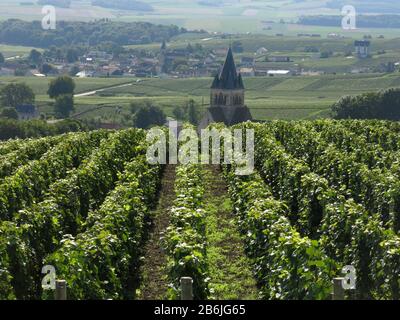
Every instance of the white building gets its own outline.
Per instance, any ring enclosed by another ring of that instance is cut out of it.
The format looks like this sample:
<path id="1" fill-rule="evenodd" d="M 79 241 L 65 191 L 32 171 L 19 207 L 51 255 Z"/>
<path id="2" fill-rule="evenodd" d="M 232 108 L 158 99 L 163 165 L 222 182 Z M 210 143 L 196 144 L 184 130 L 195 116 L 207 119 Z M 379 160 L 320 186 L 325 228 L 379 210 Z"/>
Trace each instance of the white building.
<path id="1" fill-rule="evenodd" d="M 289 70 L 270 70 L 267 72 L 268 76 L 281 76 L 290 75 L 291 71 Z"/>

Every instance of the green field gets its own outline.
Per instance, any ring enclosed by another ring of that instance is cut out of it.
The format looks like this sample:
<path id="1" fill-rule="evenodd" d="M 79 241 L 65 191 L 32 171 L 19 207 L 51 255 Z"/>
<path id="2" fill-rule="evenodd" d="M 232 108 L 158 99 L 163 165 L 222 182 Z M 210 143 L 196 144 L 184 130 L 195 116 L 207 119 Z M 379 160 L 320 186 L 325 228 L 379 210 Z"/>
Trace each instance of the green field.
<path id="1" fill-rule="evenodd" d="M 76 87 L 75 91 L 77 94 L 106 87 L 117 85 L 129 82 L 131 80 L 124 78 L 75 78 Z M 6 84 L 16 82 L 23 82 L 32 88 L 35 94 L 40 95 L 45 95 L 48 88 L 48 84 L 53 78 L 49 77 L 45 78 L 27 77 L 0 77 L 0 87 Z"/>
<path id="2" fill-rule="evenodd" d="M 263 77 L 245 78 L 246 94 L 246 103 L 250 108 L 254 118 L 259 120 L 274 119 L 311 119 L 329 116 L 330 106 L 342 96 L 362 93 L 400 86 L 400 74 L 368 74 L 364 75 L 330 75 L 310 77 Z M 211 78 L 171 79 L 142 79 L 137 83 L 137 79 L 123 78 L 89 78 L 85 79 L 75 79 L 77 85 L 76 92 L 81 93 L 109 87 L 90 96 L 79 96 L 75 98 L 76 108 L 76 114 L 88 111 L 79 118 L 94 118 L 113 119 L 115 115 L 115 107 L 123 107 L 122 118 L 129 112 L 129 103 L 135 101 L 150 100 L 161 106 L 168 115 L 172 115 L 172 111 L 175 106 L 184 104 L 190 99 L 194 99 L 204 109 L 209 101 L 209 88 L 211 84 Z M 0 87 L 11 82 L 24 82 L 31 86 L 36 94 L 36 99 L 42 113 L 52 113 L 51 101 L 46 94 L 49 78 L 18 77 L 10 78 L 2 77 L 0 81 Z M 123 87 L 117 86 L 125 83 L 131 84 Z"/>
<path id="3" fill-rule="evenodd" d="M 12 59 L 14 57 L 18 56 L 20 57 L 28 55 L 31 50 L 33 49 L 35 49 L 31 47 L 19 46 L 15 46 L 0 44 L 0 52 L 5 56 L 3 57 Z M 41 49 L 34 48 L 37 49 L 38 50 L 42 50 Z"/>

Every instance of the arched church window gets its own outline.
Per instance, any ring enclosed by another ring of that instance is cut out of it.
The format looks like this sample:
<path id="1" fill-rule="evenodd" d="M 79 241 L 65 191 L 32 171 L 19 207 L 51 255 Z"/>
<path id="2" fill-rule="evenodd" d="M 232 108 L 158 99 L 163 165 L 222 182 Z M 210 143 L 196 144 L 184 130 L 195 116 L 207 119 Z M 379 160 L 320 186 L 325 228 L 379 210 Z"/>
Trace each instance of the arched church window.
<path id="1" fill-rule="evenodd" d="M 223 95 L 221 92 L 219 96 L 218 104 L 222 104 L 223 102 Z"/>

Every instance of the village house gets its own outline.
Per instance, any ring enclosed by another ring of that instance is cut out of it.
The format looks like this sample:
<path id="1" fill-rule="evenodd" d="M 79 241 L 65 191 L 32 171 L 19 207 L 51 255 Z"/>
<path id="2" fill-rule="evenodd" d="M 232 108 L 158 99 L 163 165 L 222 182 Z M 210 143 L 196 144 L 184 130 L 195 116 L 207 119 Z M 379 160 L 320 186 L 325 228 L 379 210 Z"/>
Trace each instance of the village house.
<path id="1" fill-rule="evenodd" d="M 241 66 L 246 67 L 253 67 L 255 63 L 255 61 L 254 57 L 248 57 L 244 56 L 242 57 L 241 58 Z"/>
<path id="2" fill-rule="evenodd" d="M 240 74 L 244 77 L 250 77 L 255 76 L 255 69 L 252 67 L 243 67 L 239 68 L 239 70 Z"/>
<path id="3" fill-rule="evenodd" d="M 268 57 L 268 61 L 271 62 L 289 62 L 291 61 L 289 56 L 270 56 L 272 57 Z"/>
<path id="4" fill-rule="evenodd" d="M 268 50 L 264 47 L 260 47 L 258 50 L 257 48 L 256 55 L 261 56 L 259 55 L 264 55 L 268 53 Z"/>

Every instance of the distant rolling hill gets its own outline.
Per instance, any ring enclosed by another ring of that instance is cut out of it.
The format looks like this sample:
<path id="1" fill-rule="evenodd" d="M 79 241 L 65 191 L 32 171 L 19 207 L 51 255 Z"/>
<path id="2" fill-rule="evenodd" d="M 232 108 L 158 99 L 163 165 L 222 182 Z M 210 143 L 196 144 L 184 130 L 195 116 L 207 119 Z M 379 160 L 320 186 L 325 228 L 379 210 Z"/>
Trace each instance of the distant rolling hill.
<path id="1" fill-rule="evenodd" d="M 154 11 L 153 7 L 150 5 L 141 1 L 127 0 L 113 0 L 112 2 L 108 0 L 93 0 L 92 3 L 93 6 L 98 6 L 106 8 L 122 10 L 146 11 Z"/>

